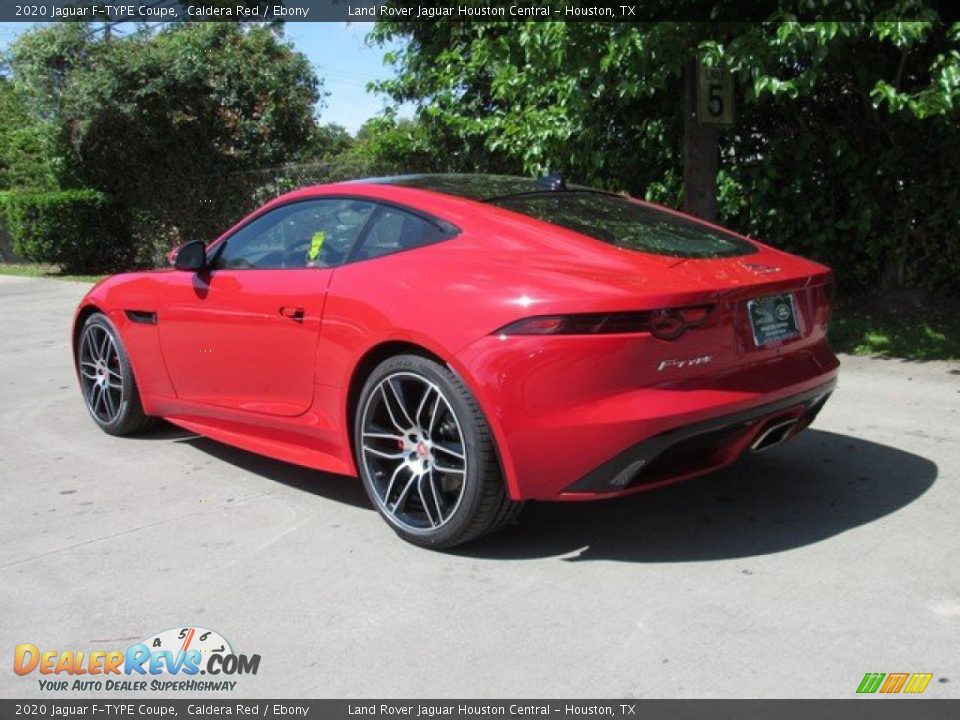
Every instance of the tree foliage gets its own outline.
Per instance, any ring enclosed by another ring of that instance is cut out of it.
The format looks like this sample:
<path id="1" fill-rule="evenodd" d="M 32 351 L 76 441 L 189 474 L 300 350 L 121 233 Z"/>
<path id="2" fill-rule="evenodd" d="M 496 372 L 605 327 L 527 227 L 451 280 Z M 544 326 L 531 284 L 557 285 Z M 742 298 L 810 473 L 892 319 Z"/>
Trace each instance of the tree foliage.
<path id="1" fill-rule="evenodd" d="M 399 72 L 378 87 L 396 102 L 414 102 L 426 145 L 438 148 L 448 170 L 563 171 L 574 179 L 678 206 L 682 198 L 683 69 L 692 56 L 732 72 L 737 82 L 737 125 L 721 135 L 720 210 L 723 222 L 785 248 L 810 253 L 836 266 L 846 286 L 900 285 L 957 292 L 960 285 L 960 202 L 957 173 L 960 168 L 960 25 L 941 22 L 932 3 L 914 3 L 913 21 L 900 21 L 893 12 L 868 12 L 867 3 L 855 4 L 869 22 L 800 22 L 780 13 L 764 23 L 404 23 L 379 21 L 370 37 L 373 42 L 407 41 L 406 50 L 387 54 Z"/>
<path id="2" fill-rule="evenodd" d="M 12 82 L 0 76 L 0 191 L 18 187 L 51 188 L 56 186 L 57 174 L 53 149 L 56 145 L 56 137 L 51 136 L 50 126 L 32 121 L 22 100 L 15 91 Z"/>
<path id="3" fill-rule="evenodd" d="M 331 158 L 348 151 L 354 146 L 354 139 L 342 125 L 335 123 L 328 123 L 317 127 L 313 135 L 310 150 L 312 156 L 318 158 Z"/>
<path id="4" fill-rule="evenodd" d="M 34 29 L 15 41 L 9 56 L 14 92 L 36 127 L 58 141 L 52 152 L 58 183 L 64 187 L 91 187 L 115 197 L 139 222 L 144 233 L 155 233 L 166 227 L 174 236 L 210 238 L 246 209 L 236 199 L 250 197 L 262 168 L 298 159 L 315 135 L 314 111 L 322 88 L 308 61 L 270 27 L 221 23 L 187 23 L 106 40 L 85 23 L 62 23 Z"/>
<path id="5" fill-rule="evenodd" d="M 358 130 L 354 147 L 351 154 L 356 159 L 361 161 L 378 174 L 443 171 L 447 166 L 447 160 L 442 152 L 432 143 L 432 139 L 421 123 L 405 118 L 398 118 L 394 112 L 388 112 L 370 119 Z"/>
<path id="6" fill-rule="evenodd" d="M 91 190 L 41 191 L 18 190 L 0 192 L 0 213 L 14 240 L 14 249 L 17 255 L 27 260 L 55 264 L 70 273 L 100 272 L 126 269 L 134 259 L 135 249 L 129 241 L 128 229 L 124 225 L 124 219 L 111 199 L 102 193 Z"/>

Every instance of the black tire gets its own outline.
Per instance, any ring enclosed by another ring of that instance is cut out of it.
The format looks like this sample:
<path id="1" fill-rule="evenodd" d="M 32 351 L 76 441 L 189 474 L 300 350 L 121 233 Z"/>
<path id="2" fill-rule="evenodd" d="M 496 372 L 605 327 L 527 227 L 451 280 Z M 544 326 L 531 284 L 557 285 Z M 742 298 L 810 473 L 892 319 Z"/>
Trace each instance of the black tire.
<path id="1" fill-rule="evenodd" d="M 367 378 L 355 409 L 354 443 L 357 466 L 366 491 L 376 509 L 401 538 L 414 544 L 437 549 L 450 548 L 499 529 L 514 519 L 523 505 L 508 498 L 492 433 L 471 392 L 451 369 L 419 355 L 398 355 L 383 361 Z M 463 461 L 456 459 L 457 449 L 462 450 Z M 403 402 L 408 405 L 405 417 L 401 411 Z M 404 432 L 400 428 L 413 427 L 413 432 Z"/>
<path id="2" fill-rule="evenodd" d="M 85 320 L 78 336 L 75 360 L 85 405 L 93 420 L 106 433 L 119 436 L 142 432 L 154 424 L 156 419 L 144 413 L 138 389 L 128 357 L 119 335 L 110 320 L 101 313 L 93 313 Z M 107 338 L 113 344 L 99 356 L 100 348 L 109 345 Z"/>

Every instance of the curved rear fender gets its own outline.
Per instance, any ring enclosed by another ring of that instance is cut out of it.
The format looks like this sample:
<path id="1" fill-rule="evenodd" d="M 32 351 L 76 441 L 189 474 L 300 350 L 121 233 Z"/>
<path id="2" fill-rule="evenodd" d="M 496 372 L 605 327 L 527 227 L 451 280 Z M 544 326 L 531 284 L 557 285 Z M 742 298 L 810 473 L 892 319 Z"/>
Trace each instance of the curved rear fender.
<path id="1" fill-rule="evenodd" d="M 495 447 L 510 498 L 517 501 L 524 499 L 510 451 L 510 447 L 499 419 L 497 404 L 494 399 L 481 391 L 481 385 L 473 377 L 468 368 L 455 357 L 451 357 L 446 361 L 449 368 L 456 373 L 473 395 L 482 412 L 493 435 L 495 442 Z"/>
<path id="2" fill-rule="evenodd" d="M 356 353 L 357 360 L 345 375 L 341 385 L 338 399 L 342 446 L 350 450 L 349 457 L 343 459 L 355 468 L 353 438 L 353 426 L 355 407 L 365 380 L 377 365 L 387 358 L 397 354 L 407 353 L 422 355 L 448 367 L 472 393 L 485 417 L 491 430 L 509 494 L 512 499 L 521 499 L 513 466 L 494 405 L 489 399 L 480 396 L 478 388 L 468 369 L 444 348 L 438 346 L 428 338 L 415 331 L 409 331 L 369 345 Z M 318 388 L 318 402 L 325 405 L 332 400 L 333 394 Z M 317 407 L 319 413 L 333 417 L 331 407 Z"/>

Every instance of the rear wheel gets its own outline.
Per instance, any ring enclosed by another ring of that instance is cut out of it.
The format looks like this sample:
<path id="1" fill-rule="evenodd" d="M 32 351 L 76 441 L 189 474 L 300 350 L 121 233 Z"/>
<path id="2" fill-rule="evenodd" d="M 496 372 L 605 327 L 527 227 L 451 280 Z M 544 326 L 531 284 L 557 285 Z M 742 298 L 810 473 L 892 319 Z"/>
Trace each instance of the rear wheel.
<path id="1" fill-rule="evenodd" d="M 429 359 L 414 355 L 401 355 L 387 359 L 376 368 L 365 383 L 357 408 L 354 433 L 358 466 L 366 491 L 379 512 L 402 538 L 415 544 L 437 548 L 452 547 L 493 531 L 514 518 L 522 504 L 511 501 L 505 489 L 492 435 L 471 393 L 451 370 Z"/>
<path id="2" fill-rule="evenodd" d="M 144 414 L 139 394 L 129 361 L 118 333 L 106 316 L 100 313 L 94 313 L 87 318 L 81 330 L 76 349 L 76 359 L 83 396 L 89 413 L 100 428 L 109 434 L 118 435 L 132 434 L 146 429 L 152 424 L 153 418 Z"/>

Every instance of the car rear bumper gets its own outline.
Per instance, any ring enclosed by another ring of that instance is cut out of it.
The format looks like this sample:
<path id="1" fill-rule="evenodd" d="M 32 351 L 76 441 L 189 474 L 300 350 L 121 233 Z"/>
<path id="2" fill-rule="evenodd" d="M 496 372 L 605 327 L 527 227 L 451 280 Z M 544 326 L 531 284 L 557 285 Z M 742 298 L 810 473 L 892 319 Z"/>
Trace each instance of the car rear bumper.
<path id="1" fill-rule="evenodd" d="M 669 484 L 719 469 L 733 462 L 747 450 L 762 450 L 788 440 L 810 425 L 825 404 L 836 385 L 835 379 L 814 389 L 778 401 L 679 427 L 648 438 L 625 450 L 582 477 L 564 490 L 563 496 L 568 499 L 619 495 Z"/>
<path id="2" fill-rule="evenodd" d="M 590 339 L 591 352 L 584 352 L 586 344 L 562 338 L 511 338 L 507 343 L 491 337 L 467 349 L 451 362 L 473 391 L 495 435 L 510 495 L 513 499 L 584 500 L 614 497 L 658 487 L 716 470 L 732 463 L 766 432 L 768 443 L 790 439 L 812 421 L 835 386 L 839 363 L 824 339 L 752 363 L 713 369 L 708 367 L 669 375 L 669 380 L 653 369 L 642 344 L 622 338 Z"/>

